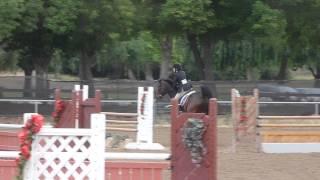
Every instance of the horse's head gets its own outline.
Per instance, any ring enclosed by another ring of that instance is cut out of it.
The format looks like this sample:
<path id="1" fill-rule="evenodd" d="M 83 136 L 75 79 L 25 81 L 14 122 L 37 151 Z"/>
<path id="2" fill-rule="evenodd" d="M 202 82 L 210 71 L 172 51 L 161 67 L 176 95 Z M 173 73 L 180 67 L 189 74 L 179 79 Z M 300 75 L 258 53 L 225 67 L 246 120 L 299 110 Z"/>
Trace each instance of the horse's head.
<path id="1" fill-rule="evenodd" d="M 168 79 L 159 79 L 158 82 L 158 86 L 156 92 L 156 98 L 159 99 L 168 94 L 170 97 L 171 98 L 175 96 L 176 92 L 175 88 L 174 83 L 172 80 Z"/>

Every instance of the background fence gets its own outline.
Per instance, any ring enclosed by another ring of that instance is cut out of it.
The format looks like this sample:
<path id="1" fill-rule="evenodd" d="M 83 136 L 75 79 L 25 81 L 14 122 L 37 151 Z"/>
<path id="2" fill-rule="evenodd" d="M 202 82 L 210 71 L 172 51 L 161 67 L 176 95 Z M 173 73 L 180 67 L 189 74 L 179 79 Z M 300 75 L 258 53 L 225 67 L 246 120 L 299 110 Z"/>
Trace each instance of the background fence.
<path id="1" fill-rule="evenodd" d="M 198 81 L 192 83 L 193 87 L 199 90 L 200 85 L 205 85 L 209 87 L 218 99 L 219 107 L 218 114 L 230 114 L 230 90 L 234 88 L 238 89 L 242 95 L 251 94 L 254 88 L 260 88 L 260 101 L 268 101 L 260 105 L 260 114 L 267 115 L 307 115 L 314 114 L 317 110 L 317 104 L 320 100 L 320 88 L 317 88 L 318 81 L 213 81 Z M 0 116 L 19 116 L 25 112 L 37 112 L 49 116 L 53 110 L 54 89 L 59 88 L 62 90 L 62 97 L 70 99 L 71 92 L 75 84 L 80 84 L 80 81 L 56 81 L 48 80 L 49 88 L 42 91 L 47 91 L 48 97 L 44 99 L 37 98 L 35 94 L 35 79 L 31 77 L 31 85 L 30 89 L 26 89 L 24 83 L 26 78 L 14 76 L 15 77 L 0 77 Z M 103 99 L 102 103 L 103 111 L 130 112 L 137 112 L 137 103 L 136 105 L 138 86 L 157 86 L 157 81 L 143 81 L 121 80 L 115 80 L 97 79 L 94 83 L 95 89 L 101 90 Z M 155 103 L 155 120 L 167 120 L 169 109 L 164 107 L 169 104 L 169 98 L 165 97 Z M 298 103 L 283 103 L 287 101 L 298 101 Z M 27 92 L 32 96 L 26 97 L 23 95 Z M 259 85 L 269 85 L 273 88 L 264 87 Z M 295 92 L 296 89 L 301 91 Z M 281 87 L 276 89 L 273 87 Z M 274 103 L 276 101 L 281 103 Z"/>

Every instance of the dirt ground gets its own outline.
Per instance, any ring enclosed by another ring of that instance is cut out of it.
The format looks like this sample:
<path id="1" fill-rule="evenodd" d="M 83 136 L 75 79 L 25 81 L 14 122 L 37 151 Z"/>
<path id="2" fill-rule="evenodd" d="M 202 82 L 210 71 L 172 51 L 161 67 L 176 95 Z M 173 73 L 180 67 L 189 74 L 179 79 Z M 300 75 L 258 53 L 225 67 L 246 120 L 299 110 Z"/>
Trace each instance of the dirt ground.
<path id="1" fill-rule="evenodd" d="M 218 127 L 218 180 L 320 180 L 320 153 L 300 154 L 272 154 L 258 153 L 256 150 L 254 140 L 251 138 L 245 138 L 238 147 L 237 152 L 233 153 L 231 150 L 231 140 L 232 132 L 231 128 L 225 127 Z M 167 148 L 165 152 L 169 152 L 170 148 L 170 126 L 167 124 L 156 125 L 154 129 L 154 142 L 160 143 Z M 0 123 L 8 123 L 21 122 L 21 120 L 13 120 L 10 118 L 0 118 Z M 166 180 L 170 180 L 170 171 L 166 171 Z M 134 140 L 134 134 L 125 134 Z M 113 151 L 114 149 L 108 147 L 107 151 Z"/>
<path id="2" fill-rule="evenodd" d="M 232 129 L 227 127 L 218 127 L 218 180 L 320 180 L 320 153 L 300 154 L 272 154 L 258 153 L 254 141 L 254 137 L 244 138 L 237 147 L 237 151 L 234 154 L 231 150 Z M 154 141 L 163 145 L 167 148 L 168 153 L 170 149 L 170 129 L 169 125 L 157 125 L 154 129 Z M 165 172 L 166 180 L 170 180 L 170 171 Z M 133 139 L 135 138 L 133 134 L 124 134 Z M 108 148 L 108 151 L 118 150 Z"/>
<path id="3" fill-rule="evenodd" d="M 237 152 L 233 153 L 231 150 L 231 141 L 232 133 L 231 128 L 227 128 L 223 127 L 218 129 L 218 180 L 320 180 L 320 153 L 300 154 L 272 154 L 258 153 L 256 150 L 254 140 L 251 138 L 246 138 L 238 145 Z M 169 128 L 156 128 L 155 135 L 155 141 L 163 144 L 169 147 Z"/>

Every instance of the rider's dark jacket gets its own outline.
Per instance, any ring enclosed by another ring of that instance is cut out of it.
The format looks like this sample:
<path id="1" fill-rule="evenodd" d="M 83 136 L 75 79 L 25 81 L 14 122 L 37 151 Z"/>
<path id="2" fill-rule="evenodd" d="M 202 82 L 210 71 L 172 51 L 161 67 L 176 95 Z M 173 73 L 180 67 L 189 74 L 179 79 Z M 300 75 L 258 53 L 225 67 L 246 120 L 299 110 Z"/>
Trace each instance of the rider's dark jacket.
<path id="1" fill-rule="evenodd" d="M 191 83 L 187 81 L 185 72 L 181 70 L 179 71 L 178 71 L 172 74 L 171 76 L 176 84 L 176 86 L 177 92 L 186 91 L 190 90 L 192 87 Z"/>

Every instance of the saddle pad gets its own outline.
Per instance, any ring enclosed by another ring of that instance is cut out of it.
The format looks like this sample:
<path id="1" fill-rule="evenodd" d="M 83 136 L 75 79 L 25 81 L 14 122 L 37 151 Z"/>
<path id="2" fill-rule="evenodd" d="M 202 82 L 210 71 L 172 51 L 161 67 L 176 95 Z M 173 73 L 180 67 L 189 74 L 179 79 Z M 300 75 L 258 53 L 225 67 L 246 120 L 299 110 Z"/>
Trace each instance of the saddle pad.
<path id="1" fill-rule="evenodd" d="M 193 90 L 188 92 L 187 92 L 181 96 L 179 100 L 179 104 L 180 106 L 184 106 L 184 105 L 186 102 L 189 96 L 197 92 Z"/>

